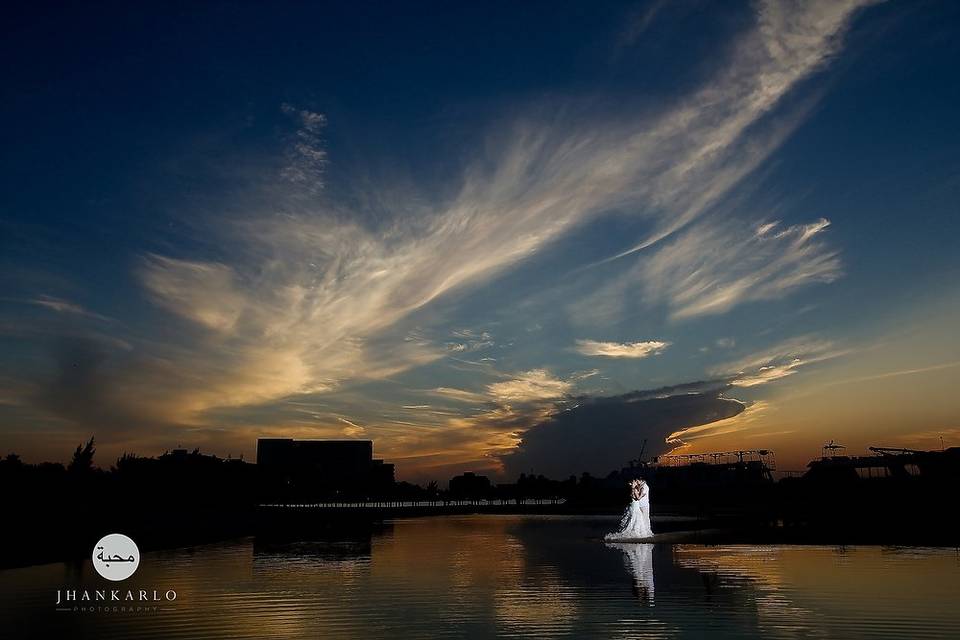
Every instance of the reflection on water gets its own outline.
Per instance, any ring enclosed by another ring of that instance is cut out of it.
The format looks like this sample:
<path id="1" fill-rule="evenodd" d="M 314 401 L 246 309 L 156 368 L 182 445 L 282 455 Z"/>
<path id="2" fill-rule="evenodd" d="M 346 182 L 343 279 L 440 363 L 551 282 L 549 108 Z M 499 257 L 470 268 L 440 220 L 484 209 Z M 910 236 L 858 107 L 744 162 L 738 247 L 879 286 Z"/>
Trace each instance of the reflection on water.
<path id="1" fill-rule="evenodd" d="M 653 544 L 645 543 L 607 543 L 606 547 L 618 549 L 624 553 L 626 566 L 633 577 L 636 596 L 642 601 L 652 603 L 654 599 Z"/>
<path id="2" fill-rule="evenodd" d="M 955 600 L 960 588 L 960 559 L 953 549 L 930 549 L 666 545 L 602 543 L 602 534 L 616 523 L 609 519 L 570 517 L 475 516 L 398 520 L 383 527 L 312 534 L 304 539 L 247 539 L 187 549 L 144 554 L 137 574 L 127 582 L 107 585 L 85 562 L 0 571 L 0 626 L 4 637 L 211 637 L 228 638 L 521 636 L 526 637 L 678 638 L 771 637 L 954 637 L 960 618 Z M 177 589 L 178 600 L 151 613 L 55 612 L 56 589 Z"/>

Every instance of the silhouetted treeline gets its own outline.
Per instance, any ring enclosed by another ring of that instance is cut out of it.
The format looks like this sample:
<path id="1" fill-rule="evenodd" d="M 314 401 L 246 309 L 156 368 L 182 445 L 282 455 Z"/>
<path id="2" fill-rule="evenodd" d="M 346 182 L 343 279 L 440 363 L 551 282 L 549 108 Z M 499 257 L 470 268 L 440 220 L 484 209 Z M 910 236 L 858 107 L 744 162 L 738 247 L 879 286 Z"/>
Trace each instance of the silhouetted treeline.
<path id="1" fill-rule="evenodd" d="M 124 531 L 145 548 L 196 543 L 228 535 L 240 535 L 248 531 L 254 515 L 256 467 L 246 462 L 179 450 L 152 459 L 125 453 L 108 471 L 95 467 L 96 441 L 92 438 L 78 446 L 67 466 L 57 463 L 24 464 L 16 454 L 8 454 L 0 463 L 0 497 L 5 523 L 0 535 L 6 553 L 0 557 L 3 566 L 18 565 L 86 555 L 102 534 Z"/>
<path id="2" fill-rule="evenodd" d="M 143 549 L 195 544 L 230 536 L 248 535 L 257 531 L 257 504 L 263 497 L 264 480 L 256 465 L 244 461 L 178 449 L 153 458 L 126 453 L 107 469 L 96 467 L 96 440 L 92 438 L 77 446 L 68 464 L 52 463 L 26 464 L 13 452 L 0 461 L 0 502 L 5 526 L 0 529 L 0 542 L 6 552 L 0 555 L 0 566 L 16 566 L 86 556 L 100 537 L 113 531 L 132 536 Z M 343 499 L 378 501 L 450 501 L 464 498 L 449 490 L 441 490 L 435 481 L 424 486 L 402 481 L 383 485 L 377 495 L 347 496 Z M 529 498 L 554 493 L 546 479 L 522 476 L 517 485 L 500 485 L 498 495 L 518 496 L 517 488 Z"/>
<path id="3" fill-rule="evenodd" d="M 540 475 L 521 473 L 516 482 L 492 484 L 487 477 L 466 473 L 451 479 L 446 497 L 453 500 L 478 500 L 519 502 L 528 501 L 551 501 L 559 499 L 587 503 L 600 504 L 604 502 L 618 504 L 623 502 L 623 493 L 618 485 L 610 496 L 606 496 L 605 486 L 587 473 L 583 473 L 579 481 L 575 475 L 563 480 L 556 480 Z"/>
<path id="4" fill-rule="evenodd" d="M 552 510 L 573 513 L 618 513 L 629 500 L 626 484 L 633 477 L 644 477 L 650 485 L 654 517 L 664 513 L 692 516 L 705 520 L 736 519 L 756 531 L 787 532 L 797 541 L 960 544 L 956 496 L 960 486 L 960 448 L 937 452 L 888 451 L 882 455 L 849 458 L 841 456 L 812 461 L 805 476 L 774 482 L 766 465 L 745 461 L 726 464 L 697 463 L 675 467 L 643 463 L 614 471 L 599 479 L 587 473 L 558 481 L 534 474 L 521 474 L 516 482 L 495 484 L 484 476 L 468 472 L 451 479 L 447 490 L 433 482 L 424 487 L 404 481 L 382 484 L 378 495 L 344 496 L 344 500 L 411 502 L 502 505 L 548 504 Z M 95 466 L 96 444 L 93 438 L 77 446 L 68 464 L 51 463 L 26 464 L 14 453 L 0 460 L 0 503 L 5 523 L 0 529 L 0 566 L 24 565 L 87 556 L 97 540 L 106 533 L 119 532 L 132 536 L 143 549 L 195 544 L 233 536 L 250 535 L 274 527 L 278 512 L 258 513 L 264 479 L 255 464 L 179 449 L 154 458 L 125 453 L 107 470 Z M 372 509 L 325 510 L 311 516 L 322 529 L 349 524 L 345 520 L 390 518 L 386 511 Z M 304 522 L 293 512 L 281 528 L 296 536 Z M 329 492 L 321 489 L 315 502 L 324 502 Z"/>
<path id="5" fill-rule="evenodd" d="M 627 481 L 640 476 L 650 484 L 652 513 L 690 516 L 722 526 L 735 526 L 750 533 L 750 540 L 837 543 L 874 543 L 960 545 L 960 512 L 955 505 L 960 486 L 960 447 L 935 452 L 877 448 L 875 456 L 834 456 L 812 461 L 805 475 L 774 481 L 769 468 L 759 460 L 743 460 L 727 463 L 698 462 L 676 466 L 642 463 L 611 472 L 601 479 L 585 474 L 558 481 L 535 475 L 522 475 L 517 483 L 494 485 L 480 481 L 481 476 L 463 475 L 451 480 L 451 492 L 455 498 L 476 501 L 564 499 L 564 510 L 574 513 L 611 513 L 628 502 Z"/>

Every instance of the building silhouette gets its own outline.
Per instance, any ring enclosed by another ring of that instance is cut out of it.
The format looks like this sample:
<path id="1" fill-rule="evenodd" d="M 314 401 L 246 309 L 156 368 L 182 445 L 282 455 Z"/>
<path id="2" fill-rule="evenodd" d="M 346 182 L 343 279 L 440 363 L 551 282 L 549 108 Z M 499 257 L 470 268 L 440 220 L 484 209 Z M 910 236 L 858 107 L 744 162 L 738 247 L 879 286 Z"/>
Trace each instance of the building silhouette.
<path id="1" fill-rule="evenodd" d="M 491 482 L 487 476 L 479 475 L 472 472 L 466 472 L 450 479 L 449 484 L 449 491 L 452 497 L 456 499 L 482 499 L 488 497 L 491 491 Z"/>
<path id="2" fill-rule="evenodd" d="M 364 500 L 388 494 L 394 485 L 394 465 L 373 457 L 373 443 L 369 440 L 323 440 L 280 438 L 259 438 L 257 444 L 257 465 L 260 478 L 261 500 L 268 502 L 311 502 L 337 500 Z"/>

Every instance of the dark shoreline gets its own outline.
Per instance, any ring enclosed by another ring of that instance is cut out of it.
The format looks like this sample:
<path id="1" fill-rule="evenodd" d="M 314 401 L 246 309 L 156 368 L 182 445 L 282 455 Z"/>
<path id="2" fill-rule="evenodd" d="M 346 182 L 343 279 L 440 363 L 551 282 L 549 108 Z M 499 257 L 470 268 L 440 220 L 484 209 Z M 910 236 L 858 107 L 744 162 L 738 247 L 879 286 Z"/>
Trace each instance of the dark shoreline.
<path id="1" fill-rule="evenodd" d="M 615 520 L 619 513 L 606 509 L 573 509 L 558 505 L 499 505 L 495 508 L 456 504 L 440 512 L 414 508 L 366 509 L 360 514 L 357 509 L 273 509 L 242 513 L 184 514 L 165 521 L 166 527 L 156 528 L 156 522 L 122 526 L 117 523 L 107 531 L 100 527 L 76 537 L 90 543 L 54 547 L 42 536 L 31 537 L 26 531 L 11 537 L 9 529 L 4 536 L 6 549 L 16 549 L 17 553 L 0 556 L 0 570 L 87 559 L 96 539 L 111 531 L 128 532 L 144 552 L 194 547 L 234 539 L 252 537 L 263 543 L 322 540 L 348 541 L 355 537 L 375 535 L 378 530 L 396 519 L 474 515 L 526 515 L 594 517 Z M 742 516 L 701 516 L 680 512 L 654 514 L 653 524 L 657 533 L 653 539 L 626 542 L 651 542 L 657 544 L 728 544 L 931 547 L 960 548 L 960 539 L 947 528 L 922 527 L 912 531 L 905 529 L 881 529 L 874 526 L 827 526 L 823 525 L 785 526 Z M 171 526 L 172 522 L 190 526 Z"/>

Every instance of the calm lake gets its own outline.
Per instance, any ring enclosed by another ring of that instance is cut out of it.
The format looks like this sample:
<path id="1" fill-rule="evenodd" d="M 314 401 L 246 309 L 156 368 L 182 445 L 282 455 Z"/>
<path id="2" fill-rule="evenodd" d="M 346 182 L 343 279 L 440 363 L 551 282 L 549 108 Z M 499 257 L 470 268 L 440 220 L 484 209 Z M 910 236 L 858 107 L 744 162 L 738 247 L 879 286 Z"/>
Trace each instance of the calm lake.
<path id="1" fill-rule="evenodd" d="M 124 582 L 111 584 L 94 573 L 90 562 L 62 563 L 0 571 L 0 627 L 3 637 L 193 638 L 550 637 L 649 638 L 799 637 L 854 638 L 956 638 L 960 632 L 960 556 L 955 549 L 797 546 L 607 545 L 598 539 L 617 523 L 613 517 L 483 516 L 395 519 L 367 535 L 335 536 L 325 541 L 268 544 L 249 538 L 204 546 L 144 554 L 135 576 Z M 176 601 L 157 603 L 157 612 L 57 611 L 56 590 L 111 589 L 176 590 Z"/>

